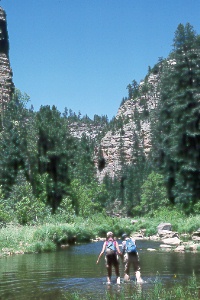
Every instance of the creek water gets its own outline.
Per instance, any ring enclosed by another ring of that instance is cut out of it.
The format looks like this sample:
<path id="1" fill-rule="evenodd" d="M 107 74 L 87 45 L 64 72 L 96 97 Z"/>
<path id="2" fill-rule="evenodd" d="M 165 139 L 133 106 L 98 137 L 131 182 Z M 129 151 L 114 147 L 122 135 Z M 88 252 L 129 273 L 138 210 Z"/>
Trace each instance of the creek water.
<path id="1" fill-rule="evenodd" d="M 127 284 L 123 283 L 123 265 L 120 261 L 121 287 L 115 284 L 116 277 L 113 271 L 111 287 L 106 284 L 106 271 L 103 257 L 98 265 L 96 265 L 97 257 L 102 247 L 103 242 L 92 243 L 73 246 L 51 253 L 16 255 L 0 259 L 0 300 L 22 300 L 33 299 L 42 300 L 69 299 L 73 293 L 77 292 L 88 299 L 102 299 L 106 293 L 117 293 L 122 286 L 129 290 L 136 288 L 135 279 L 133 270 L 131 270 L 131 282 Z M 141 288 L 148 289 L 154 284 L 158 277 L 166 285 L 170 285 L 179 282 L 184 283 L 194 272 L 198 280 L 200 279 L 200 253 L 180 253 L 161 251 L 150 252 L 146 248 L 159 248 L 160 243 L 147 241 L 137 241 L 137 245 L 139 253 L 141 265 L 141 272 L 144 282 Z"/>

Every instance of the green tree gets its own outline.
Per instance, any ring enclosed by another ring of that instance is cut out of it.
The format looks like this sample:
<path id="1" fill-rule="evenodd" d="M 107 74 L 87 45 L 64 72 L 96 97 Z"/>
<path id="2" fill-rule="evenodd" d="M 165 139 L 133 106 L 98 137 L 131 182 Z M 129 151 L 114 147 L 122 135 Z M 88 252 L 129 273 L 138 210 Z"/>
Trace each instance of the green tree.
<path id="1" fill-rule="evenodd" d="M 12 185 L 15 184 L 16 177 L 19 170 L 23 170 L 27 178 L 30 173 L 28 169 L 28 165 L 26 159 L 27 158 L 26 151 L 27 146 L 26 139 L 26 123 L 29 116 L 28 110 L 25 107 L 28 100 L 28 95 L 22 95 L 17 89 L 14 96 L 13 100 L 8 103 L 7 108 L 4 112 L 4 116 L 3 129 L 0 136 L 0 183 L 4 192 L 6 197 L 7 197 L 12 188 Z"/>
<path id="2" fill-rule="evenodd" d="M 167 193 L 166 188 L 164 184 L 163 176 L 153 171 L 148 177 L 143 184 L 141 188 L 141 202 L 138 211 L 143 214 L 149 213 L 149 214 L 153 215 L 157 209 L 164 207 L 169 206 L 169 202 L 167 198 Z"/>
<path id="3" fill-rule="evenodd" d="M 192 26 L 189 24 L 184 25 L 180 24 L 175 32 L 174 45 L 174 50 L 169 59 L 165 64 L 164 71 L 161 80 L 161 95 L 159 120 L 161 153 L 161 166 L 167 186 L 168 196 L 172 203 L 181 203 L 188 211 L 192 211 L 192 207 L 200 198 L 200 115 L 200 104 L 199 100 L 200 88 L 200 45 L 199 38 L 194 31 Z"/>
<path id="4" fill-rule="evenodd" d="M 71 184 L 71 196 L 73 205 L 75 209 L 75 212 L 77 216 L 86 217 L 88 217 L 97 212 L 101 212 L 102 210 L 102 200 L 106 198 L 107 193 L 104 185 L 102 184 L 98 184 L 98 183 L 94 181 L 87 185 L 83 184 L 81 184 L 80 180 L 76 179 L 74 179 Z"/>
<path id="5" fill-rule="evenodd" d="M 54 213 L 64 197 L 68 194 L 68 189 L 70 182 L 70 166 L 73 160 L 74 145 L 74 140 L 69 134 L 65 119 L 60 117 L 60 113 L 54 105 L 52 109 L 48 106 L 43 106 L 37 114 L 38 140 L 38 166 L 39 174 L 41 175 L 46 173 L 47 175 L 45 179 L 47 195 L 47 203 L 51 206 L 53 214 Z M 38 189 L 39 192 L 39 186 Z"/>
<path id="6" fill-rule="evenodd" d="M 76 147 L 74 152 L 73 163 L 71 168 L 72 178 L 75 178 L 80 180 L 82 184 L 87 184 L 94 180 L 93 179 L 95 175 L 95 169 L 93 157 L 94 153 L 94 144 L 86 135 L 82 135 L 82 137 L 81 138 L 76 140 Z"/>
<path id="7" fill-rule="evenodd" d="M 127 215 L 130 216 L 134 215 L 137 211 L 137 207 L 141 205 L 141 197 L 142 191 L 141 189 L 143 184 L 151 170 L 151 165 L 150 165 L 148 160 L 141 154 L 142 155 L 137 157 L 132 165 L 128 166 L 123 170 L 125 179 L 124 184 L 124 205 L 126 208 Z"/>

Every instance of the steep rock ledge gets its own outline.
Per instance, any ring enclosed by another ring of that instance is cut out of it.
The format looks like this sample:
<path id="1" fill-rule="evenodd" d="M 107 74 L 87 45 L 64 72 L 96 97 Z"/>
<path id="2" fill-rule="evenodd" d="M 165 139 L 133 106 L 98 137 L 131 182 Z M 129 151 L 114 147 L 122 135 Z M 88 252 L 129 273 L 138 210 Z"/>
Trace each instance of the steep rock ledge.
<path id="1" fill-rule="evenodd" d="M 0 6 L 0 112 L 2 112 L 5 108 L 7 103 L 11 100 L 12 94 L 14 90 L 14 86 L 12 78 L 13 74 L 10 66 L 9 55 L 9 45 L 7 27 L 6 15 L 4 10 Z"/>
<path id="2" fill-rule="evenodd" d="M 121 129 L 114 132 L 108 131 L 101 141 L 98 152 L 100 153 L 105 162 L 105 168 L 99 171 L 97 167 L 97 176 L 101 182 L 105 176 L 113 177 L 121 168 L 120 157 L 123 150 L 123 155 L 124 163 L 127 164 L 134 162 L 134 147 L 136 140 L 139 145 L 143 150 L 145 155 L 148 155 L 151 147 L 151 122 L 149 117 L 144 117 L 142 121 L 140 120 L 139 124 L 136 116 L 136 112 L 141 115 L 147 111 L 149 115 L 157 106 L 159 99 L 159 94 L 157 90 L 159 79 L 159 74 L 150 74 L 147 79 L 146 83 L 151 87 L 149 92 L 140 96 L 136 99 L 128 99 L 119 109 L 115 119 L 119 120 L 121 117 L 122 123 Z M 144 81 L 141 81 L 138 89 L 141 89 L 144 84 Z M 97 166 L 98 166 L 97 152 L 95 162 Z"/>

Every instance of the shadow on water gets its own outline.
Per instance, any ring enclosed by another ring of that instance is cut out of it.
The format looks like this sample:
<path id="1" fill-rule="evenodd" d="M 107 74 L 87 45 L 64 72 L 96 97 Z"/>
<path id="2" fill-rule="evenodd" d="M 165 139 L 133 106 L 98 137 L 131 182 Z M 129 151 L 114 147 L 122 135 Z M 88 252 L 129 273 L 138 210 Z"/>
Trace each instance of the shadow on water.
<path id="1" fill-rule="evenodd" d="M 131 275 L 131 280 L 128 284 L 123 282 L 123 265 L 120 261 L 121 285 L 117 285 L 115 277 L 113 273 L 111 286 L 106 284 L 106 271 L 103 257 L 98 265 L 96 265 L 96 260 L 102 246 L 102 242 L 82 245 L 76 245 L 54 253 L 31 254 L 7 257 L 0 260 L 0 300 L 20 300 L 35 299 L 39 300 L 68 299 L 76 299 L 70 296 L 76 292 L 87 299 L 105 299 L 105 295 L 116 296 L 123 292 L 127 300 L 129 295 L 150 289 L 154 286 L 158 279 L 166 286 L 168 286 L 186 281 L 194 272 L 198 279 L 200 279 L 200 253 L 172 253 L 159 251 L 151 252 L 147 251 L 147 248 L 159 248 L 159 243 L 144 241 L 138 241 L 138 246 L 141 264 L 142 277 L 145 283 L 141 285 L 136 285 L 133 269 Z"/>

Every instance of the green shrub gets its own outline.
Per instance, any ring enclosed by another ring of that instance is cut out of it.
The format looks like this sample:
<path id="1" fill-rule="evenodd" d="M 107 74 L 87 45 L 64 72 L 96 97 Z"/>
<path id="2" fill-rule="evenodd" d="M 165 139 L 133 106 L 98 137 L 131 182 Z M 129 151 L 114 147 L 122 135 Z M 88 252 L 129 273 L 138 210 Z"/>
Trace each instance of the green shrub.
<path id="1" fill-rule="evenodd" d="M 109 230 L 110 232 L 110 226 L 106 224 L 102 224 L 102 222 L 98 227 L 96 236 L 101 237 L 106 237 L 106 234 Z"/>
<path id="2" fill-rule="evenodd" d="M 2 191 L 1 185 L 0 187 L 0 227 L 4 226 L 6 223 L 10 222 L 14 219 L 14 215 L 13 210 L 8 200 L 6 200 Z"/>
<path id="3" fill-rule="evenodd" d="M 81 227 L 77 226 L 76 227 L 76 238 L 77 242 L 89 242 L 91 238 L 95 238 L 95 236 L 92 230 L 93 229 L 90 229 L 86 226 Z"/>
<path id="4" fill-rule="evenodd" d="M 36 228 L 30 227 L 16 226 L 11 225 L 11 226 L 4 228 L 1 229 L 0 240 L 0 249 L 4 248 L 12 248 L 15 250 L 13 251 L 20 250 L 25 251 L 27 246 L 28 245 L 32 244 L 33 240 L 33 233 L 35 229 Z"/>
<path id="5" fill-rule="evenodd" d="M 147 228 L 145 232 L 145 235 L 149 237 L 150 236 L 155 235 L 157 232 L 157 227 L 156 229 L 153 225 L 148 227 Z"/>
<path id="6" fill-rule="evenodd" d="M 76 234 L 76 229 L 74 225 L 66 224 L 55 225 L 49 224 L 45 224 L 47 225 L 40 226 L 34 233 L 34 240 L 40 241 L 43 242 L 47 240 L 51 241 L 55 244 L 58 245 L 60 244 L 69 242 Z"/>
<path id="7" fill-rule="evenodd" d="M 191 217 L 175 219 L 173 222 L 173 228 L 176 227 L 178 232 L 181 233 L 191 233 L 195 231 L 199 228 L 199 216 L 189 216 Z"/>
<path id="8" fill-rule="evenodd" d="M 6 201 L 4 200 L 0 200 L 0 227 L 6 224 L 7 223 L 11 222 L 13 219 L 13 211 L 6 205 Z"/>
<path id="9" fill-rule="evenodd" d="M 30 224 L 34 222 L 37 222 L 38 218 L 42 218 L 45 214 L 45 205 L 41 202 L 36 199 L 32 196 L 31 198 L 27 197 L 22 197 L 22 199 L 18 202 L 17 203 L 15 207 L 16 209 L 16 214 L 19 224 L 23 225 L 28 224 Z"/>
<path id="10" fill-rule="evenodd" d="M 164 185 L 163 176 L 157 173 L 153 172 L 148 176 L 148 177 L 142 186 L 141 189 L 142 194 L 141 195 L 141 202 L 139 206 L 138 211 L 142 213 L 143 214 L 147 214 L 153 215 L 155 210 L 162 206 L 163 207 L 169 205 L 169 201 L 167 199 L 167 194 L 166 189 Z"/>
<path id="11" fill-rule="evenodd" d="M 55 215 L 53 217 L 57 222 L 62 223 L 70 223 L 74 222 L 75 218 L 75 212 L 72 205 L 72 200 L 68 197 L 67 197 L 63 199 L 60 205 L 56 211 Z"/>
<path id="12" fill-rule="evenodd" d="M 32 244 L 28 247 L 27 247 L 26 251 L 29 252 L 35 252 L 39 253 L 46 252 L 52 252 L 56 250 L 56 245 L 52 242 L 48 240 L 42 242 L 40 241 L 36 242 Z"/>

